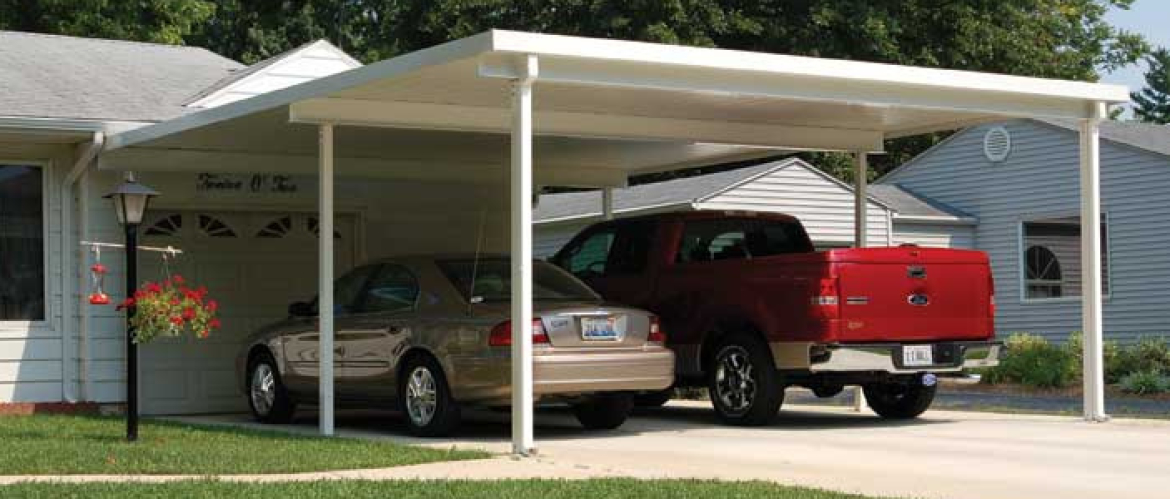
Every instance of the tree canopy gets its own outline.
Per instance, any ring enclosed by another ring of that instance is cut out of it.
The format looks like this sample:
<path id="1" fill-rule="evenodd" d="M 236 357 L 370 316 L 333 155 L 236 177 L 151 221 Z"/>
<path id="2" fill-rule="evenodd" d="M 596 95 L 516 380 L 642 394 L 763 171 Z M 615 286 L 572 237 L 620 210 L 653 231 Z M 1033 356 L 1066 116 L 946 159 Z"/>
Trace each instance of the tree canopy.
<path id="1" fill-rule="evenodd" d="M 1165 48 L 1160 48 L 1146 57 L 1148 68 L 1145 74 L 1146 87 L 1139 91 L 1131 93 L 1131 97 L 1134 102 L 1134 113 L 1137 119 L 1141 121 L 1160 124 L 1170 124 L 1170 51 Z"/>
<path id="2" fill-rule="evenodd" d="M 199 45 L 249 64 L 313 40 L 325 37 L 366 63 L 496 28 L 615 38 L 982 71 L 1020 75 L 1095 81 L 1101 72 L 1136 62 L 1149 50 L 1141 36 L 1114 28 L 1103 17 L 1110 8 L 1128 8 L 1134 0 L 661 0 L 218 0 L 0 0 L 0 29 L 7 29 Z M 873 159 L 876 172 L 904 161 L 939 139 L 937 135 L 890 142 L 887 155 Z M 814 159 L 840 177 L 851 178 L 841 158 L 821 154 Z"/>

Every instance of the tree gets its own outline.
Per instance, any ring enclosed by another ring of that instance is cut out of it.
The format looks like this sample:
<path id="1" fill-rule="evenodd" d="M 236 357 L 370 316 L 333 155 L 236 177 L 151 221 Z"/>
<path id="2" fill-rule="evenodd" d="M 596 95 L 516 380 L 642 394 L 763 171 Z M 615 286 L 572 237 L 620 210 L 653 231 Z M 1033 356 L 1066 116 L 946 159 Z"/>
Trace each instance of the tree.
<path id="1" fill-rule="evenodd" d="M 1165 48 L 1160 48 L 1146 57 L 1148 68 L 1145 74 L 1146 87 L 1140 91 L 1131 93 L 1131 97 L 1135 104 L 1134 113 L 1138 120 L 1145 122 L 1161 124 L 1170 124 L 1170 51 Z"/>
<path id="2" fill-rule="evenodd" d="M 170 44 L 181 44 L 194 28 L 209 18 L 216 8 L 214 2 L 205 0 L 142 0 L 134 1 L 112 0 L 0 0 L 0 29 L 90 37 L 130 40 Z"/>

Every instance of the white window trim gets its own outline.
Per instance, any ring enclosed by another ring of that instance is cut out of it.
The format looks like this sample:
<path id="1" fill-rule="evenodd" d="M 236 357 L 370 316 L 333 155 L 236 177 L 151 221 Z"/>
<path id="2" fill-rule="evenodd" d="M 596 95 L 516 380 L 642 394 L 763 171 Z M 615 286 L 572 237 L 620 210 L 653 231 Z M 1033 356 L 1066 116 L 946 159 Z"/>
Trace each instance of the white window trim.
<path id="1" fill-rule="evenodd" d="M 15 331 L 27 331 L 31 329 L 52 329 L 52 319 L 55 309 L 52 298 L 54 294 L 50 278 L 54 261 L 50 259 L 50 233 L 49 229 L 51 201 L 51 162 L 43 159 L 21 159 L 0 157 L 0 165 L 9 166 L 26 166 L 40 168 L 42 175 L 42 251 L 44 306 L 44 317 L 40 320 L 6 320 L 0 319 L 0 331 L 10 332 Z"/>
<path id="2" fill-rule="evenodd" d="M 1079 303 L 1083 300 L 1081 295 L 1066 296 L 1051 298 L 1027 298 L 1027 280 L 1026 267 L 1027 263 L 1024 259 L 1025 244 L 1024 239 L 1024 224 L 1043 218 L 1055 218 L 1080 217 L 1079 212 L 1060 212 L 1048 214 L 1036 214 L 1022 217 L 1017 220 L 1017 246 L 1015 258 L 1017 269 L 1019 300 L 1020 305 L 1039 305 L 1069 303 Z M 1114 288 L 1112 255 L 1113 251 L 1113 240 L 1110 234 L 1112 225 L 1110 221 L 1108 212 L 1102 211 L 1101 220 L 1105 227 L 1102 234 L 1109 245 L 1105 253 L 1105 265 L 1107 280 L 1107 291 L 1102 296 L 1103 301 L 1107 302 L 1111 299 Z"/>

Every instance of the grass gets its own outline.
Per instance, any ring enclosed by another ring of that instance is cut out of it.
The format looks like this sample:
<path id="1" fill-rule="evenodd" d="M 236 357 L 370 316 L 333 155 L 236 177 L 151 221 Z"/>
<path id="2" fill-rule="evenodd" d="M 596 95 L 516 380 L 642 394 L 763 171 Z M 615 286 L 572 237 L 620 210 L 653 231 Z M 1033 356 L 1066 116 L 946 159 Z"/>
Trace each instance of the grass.
<path id="1" fill-rule="evenodd" d="M 35 415 L 0 417 L 0 475 L 37 474 L 234 474 L 279 473 L 391 467 L 441 461 L 484 458 L 488 453 L 476 451 L 439 450 L 364 440 L 293 435 L 276 431 L 258 431 L 227 427 L 205 426 L 148 420 L 141 421 L 138 443 L 129 443 L 124 440 L 125 425 L 122 418 L 87 416 Z"/>
<path id="2" fill-rule="evenodd" d="M 778 499 L 864 499 L 864 496 L 758 482 L 724 482 L 677 480 L 644 481 L 627 479 L 605 479 L 578 481 L 535 480 L 484 481 L 345 481 L 253 484 L 201 481 L 160 484 L 91 483 L 87 484 L 21 484 L 0 488 L 0 497 L 17 497 L 35 499 L 82 498 L 93 499 L 114 498 L 123 499 L 146 498 L 215 498 L 284 499 L 295 497 L 359 499 L 392 497 L 396 499 L 500 498 L 519 499 L 533 498 L 550 499 L 593 497 L 611 499 L 684 499 L 688 498 L 717 499 L 763 498 Z"/>

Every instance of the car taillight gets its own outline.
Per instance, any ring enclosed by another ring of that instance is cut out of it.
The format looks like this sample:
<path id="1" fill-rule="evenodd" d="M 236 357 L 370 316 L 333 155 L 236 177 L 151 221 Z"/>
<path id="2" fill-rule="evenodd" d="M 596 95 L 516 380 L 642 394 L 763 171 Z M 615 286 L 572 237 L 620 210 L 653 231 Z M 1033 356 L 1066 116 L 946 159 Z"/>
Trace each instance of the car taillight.
<path id="1" fill-rule="evenodd" d="M 512 346 L 512 338 L 511 321 L 507 320 L 493 327 L 489 336 L 489 346 Z M 540 318 L 534 318 L 532 322 L 532 344 L 547 344 L 550 342 L 546 331 Z"/>
<path id="2" fill-rule="evenodd" d="M 840 302 L 838 284 L 838 278 L 827 278 L 820 280 L 814 296 L 811 297 L 811 304 L 813 307 L 813 314 L 822 319 L 834 319 L 839 318 L 840 308 Z"/>
<path id="3" fill-rule="evenodd" d="M 660 320 L 657 316 L 651 316 L 650 320 L 649 333 L 647 338 L 647 342 L 661 345 L 665 343 L 666 339 L 665 334 L 661 331 Z"/>

